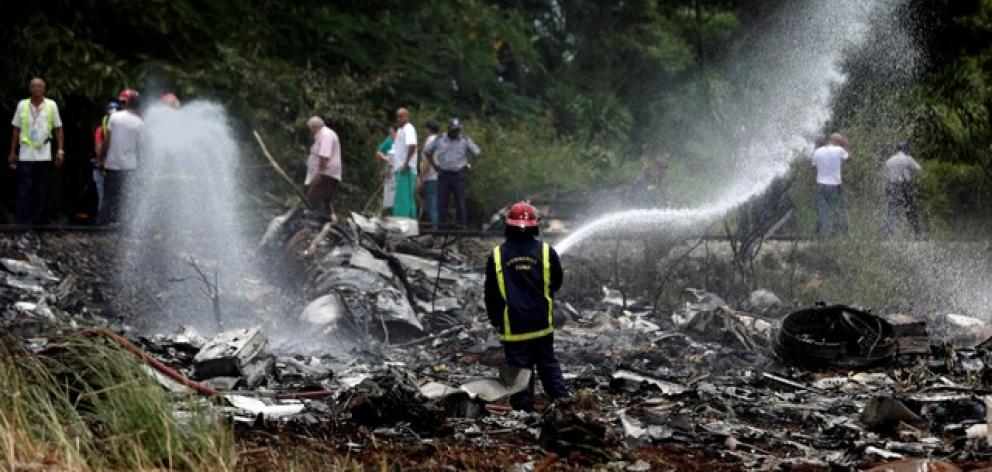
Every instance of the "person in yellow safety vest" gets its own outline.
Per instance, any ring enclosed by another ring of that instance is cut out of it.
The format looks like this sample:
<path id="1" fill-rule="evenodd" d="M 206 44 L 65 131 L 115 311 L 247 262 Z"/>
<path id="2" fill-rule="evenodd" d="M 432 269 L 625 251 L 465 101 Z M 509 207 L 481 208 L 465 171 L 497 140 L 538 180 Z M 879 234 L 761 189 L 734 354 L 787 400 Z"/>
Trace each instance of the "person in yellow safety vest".
<path id="1" fill-rule="evenodd" d="M 19 224 L 41 224 L 45 205 L 45 199 L 48 188 L 48 178 L 51 171 L 52 158 L 51 143 L 53 135 L 58 145 L 54 163 L 60 168 L 64 160 L 64 138 L 61 120 L 57 106 L 53 100 L 45 98 L 46 85 L 42 79 L 36 77 L 30 80 L 29 87 L 31 98 L 19 101 L 11 123 L 13 128 L 8 162 L 11 167 L 18 169 L 18 179 L 16 221 Z"/>
<path id="2" fill-rule="evenodd" d="M 485 302 L 490 321 L 498 333 L 503 346 L 507 365 L 527 369 L 536 368 L 546 394 L 553 400 L 568 396 L 567 388 L 553 349 L 553 295 L 562 286 L 563 272 L 558 255 L 549 244 L 537 239 L 539 232 L 537 210 L 527 202 L 518 202 L 509 209 L 505 223 L 506 241 L 494 248 L 487 262 L 485 286 Z M 514 409 L 530 411 L 534 408 L 531 388 L 510 397 L 511 404 Z"/>

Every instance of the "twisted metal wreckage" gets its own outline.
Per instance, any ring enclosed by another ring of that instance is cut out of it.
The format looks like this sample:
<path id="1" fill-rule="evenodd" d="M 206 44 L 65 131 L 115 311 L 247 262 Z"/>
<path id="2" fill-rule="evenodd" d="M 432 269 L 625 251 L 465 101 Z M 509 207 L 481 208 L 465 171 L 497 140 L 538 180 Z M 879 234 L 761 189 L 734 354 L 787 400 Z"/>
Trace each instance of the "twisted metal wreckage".
<path id="1" fill-rule="evenodd" d="M 500 345 L 488 324 L 481 301 L 483 278 L 454 243 L 436 245 L 399 224 L 355 215 L 344 224 L 332 225 L 300 209 L 273 219 L 258 249 L 271 268 L 296 275 L 308 303 L 295 322 L 296 339 L 274 350 L 260 327 L 229 329 L 206 339 L 188 326 L 173 334 L 145 336 L 105 329 L 113 323 L 97 315 L 100 296 L 71 265 L 41 256 L 43 241 L 6 240 L 0 266 L 0 308 L 5 332 L 37 355 L 50 355 L 67 336 L 96 336 L 121 345 L 145 361 L 164 388 L 185 399 L 192 391 L 207 397 L 212 408 L 247 426 L 268 423 L 314 425 L 329 421 L 367 428 L 382 439 L 408 445 L 452 441 L 485 450 L 519 439 L 520 470 L 551 465 L 547 457 L 628 470 L 647 470 L 657 466 L 632 454 L 636 448 L 676 446 L 701 461 L 741 468 L 863 468 L 885 463 L 974 465 L 990 460 L 986 397 L 992 377 L 992 325 L 955 313 L 917 320 L 904 315 L 876 315 L 842 304 L 793 310 L 768 291 L 757 291 L 743 313 L 705 290 L 687 289 L 687 302 L 672 313 L 651 312 L 649 304 L 617 297 L 607 289 L 600 303 L 575 308 L 564 300 L 555 306 L 556 342 L 573 397 L 532 414 L 509 410 L 505 398 L 532 385 L 529 371 L 501 367 Z M 372 446 L 341 437 L 333 447 L 355 453 Z"/>

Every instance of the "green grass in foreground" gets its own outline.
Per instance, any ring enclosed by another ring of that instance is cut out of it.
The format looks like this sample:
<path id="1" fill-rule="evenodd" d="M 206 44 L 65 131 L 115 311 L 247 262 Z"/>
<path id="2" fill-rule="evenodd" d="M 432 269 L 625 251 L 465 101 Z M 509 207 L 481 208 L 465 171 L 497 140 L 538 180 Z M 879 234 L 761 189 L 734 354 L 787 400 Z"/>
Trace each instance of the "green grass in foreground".
<path id="1" fill-rule="evenodd" d="M 44 356 L 36 356 L 19 349 L 17 340 L 7 339 L 0 343 L 0 470 L 141 470 L 159 468 L 186 470 L 233 470 L 237 456 L 235 444 L 229 428 L 210 415 L 194 414 L 181 422 L 173 414 L 174 409 L 165 391 L 141 369 L 140 363 L 129 353 L 100 341 L 78 338 L 66 343 L 63 350 Z M 187 407 L 196 412 L 194 399 L 190 398 Z"/>

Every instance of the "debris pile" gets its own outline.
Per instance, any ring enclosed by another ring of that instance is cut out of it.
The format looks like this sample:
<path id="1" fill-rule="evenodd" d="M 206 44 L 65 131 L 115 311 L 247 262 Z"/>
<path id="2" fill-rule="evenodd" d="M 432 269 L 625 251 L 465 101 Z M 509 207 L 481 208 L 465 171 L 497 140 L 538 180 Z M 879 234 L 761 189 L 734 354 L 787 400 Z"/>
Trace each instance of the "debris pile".
<path id="1" fill-rule="evenodd" d="M 230 415 L 244 432 L 284 427 L 303 436 L 323 427 L 322 447 L 356 456 L 389 445 L 392 452 L 418 456 L 440 454 L 439 444 L 490 453 L 504 465 L 527 470 L 558 460 L 615 470 L 657 470 L 666 467 L 703 470 L 780 469 L 827 470 L 879 467 L 971 467 L 990 460 L 988 395 L 992 395 L 992 343 L 984 342 L 991 327 L 980 319 L 950 313 L 923 320 L 900 315 L 877 316 L 862 309 L 840 305 L 792 309 L 769 291 L 758 291 L 736 308 L 717 295 L 701 289 L 686 289 L 687 303 L 667 313 L 606 288 L 602 300 L 576 307 L 563 300 L 557 304 L 555 342 L 572 396 L 550 404 L 539 395 L 539 414 L 509 410 L 508 396 L 535 387 L 530 371 L 503 367 L 501 348 L 485 317 L 481 297 L 483 278 L 476 256 L 411 232 L 404 225 L 357 216 L 336 226 L 298 209 L 273 220 L 258 249 L 271 267 L 293 274 L 306 302 L 300 314 L 286 314 L 296 322 L 296 342 L 273 344 L 258 326 L 241 326 L 205 336 L 186 326 L 173 333 L 131 337 L 141 350 L 188 381 L 178 382 L 155 367 L 148 370 L 171 392 L 195 390 L 211 398 L 212 409 Z M 86 276 L 65 263 L 53 264 L 28 247 L 0 260 L 0 306 L 4 328 L 40 356 L 50 343 L 82 326 L 110 325 L 72 295 Z"/>

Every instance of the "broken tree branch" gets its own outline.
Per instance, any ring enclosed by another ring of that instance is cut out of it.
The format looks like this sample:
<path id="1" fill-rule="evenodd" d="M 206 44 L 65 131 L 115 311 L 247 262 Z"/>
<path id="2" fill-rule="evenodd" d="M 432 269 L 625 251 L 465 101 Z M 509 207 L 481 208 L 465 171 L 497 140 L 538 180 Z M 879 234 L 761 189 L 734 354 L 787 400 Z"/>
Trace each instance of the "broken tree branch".
<path id="1" fill-rule="evenodd" d="M 297 194 L 300 198 L 304 205 L 309 206 L 307 202 L 306 193 L 289 176 L 272 156 L 263 141 L 259 133 L 255 130 L 252 130 L 253 134 L 260 147 L 263 154 L 267 159 L 270 164 L 280 177 L 284 179 Z"/>
<path id="2" fill-rule="evenodd" d="M 363 214 L 367 214 L 369 212 L 369 208 L 372 203 L 377 196 L 381 195 L 384 190 L 384 183 L 380 182 L 376 191 L 377 192 L 372 193 L 368 199 L 362 207 Z"/>
<path id="3" fill-rule="evenodd" d="M 658 311 L 663 291 L 669 279 L 674 273 L 675 270 L 680 267 L 683 261 L 688 257 L 701 245 L 705 244 L 708 238 L 707 236 L 717 223 L 713 222 L 708 225 L 696 241 L 680 256 L 671 263 L 662 277 L 658 277 L 658 283 L 656 286 L 655 296 L 653 306 L 653 311 Z M 709 256 L 707 245 L 707 262 L 706 266 L 709 266 Z M 709 282 L 707 279 L 707 286 Z"/>
<path id="4" fill-rule="evenodd" d="M 320 232 L 311 242 L 307 249 L 304 251 L 303 256 L 305 257 L 309 257 L 314 255 L 319 245 L 327 236 L 332 230 L 333 226 L 331 222 L 325 224 Z"/>
<path id="5" fill-rule="evenodd" d="M 203 284 L 200 288 L 201 292 L 211 303 L 212 310 L 216 319 L 218 330 L 223 330 L 222 316 L 219 293 L 219 270 L 215 268 L 213 274 L 213 283 L 210 278 L 200 267 L 194 258 L 190 256 L 187 262 L 196 273 L 196 275 L 182 278 L 173 278 L 167 279 L 171 282 L 181 283 L 191 280 L 198 280 Z"/>

